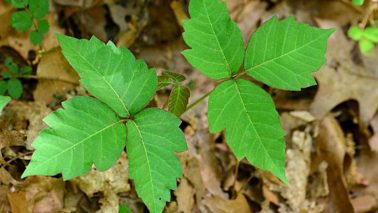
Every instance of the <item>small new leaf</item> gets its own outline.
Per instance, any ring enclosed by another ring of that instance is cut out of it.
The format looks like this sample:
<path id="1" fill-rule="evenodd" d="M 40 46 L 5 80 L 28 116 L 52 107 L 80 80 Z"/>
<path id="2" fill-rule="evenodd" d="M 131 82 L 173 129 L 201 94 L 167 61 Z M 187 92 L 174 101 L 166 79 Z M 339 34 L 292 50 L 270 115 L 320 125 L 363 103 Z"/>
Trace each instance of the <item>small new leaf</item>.
<path id="1" fill-rule="evenodd" d="M 352 0 L 353 4 L 360 6 L 363 5 L 365 0 Z"/>
<path id="2" fill-rule="evenodd" d="M 19 99 L 22 95 L 23 91 L 23 87 L 21 81 L 18 79 L 9 79 L 7 87 L 9 96 L 10 96 L 14 99 Z"/>
<path id="3" fill-rule="evenodd" d="M 42 33 L 47 33 L 49 31 L 50 27 L 49 22 L 46 20 L 42 20 L 41 22 L 40 20 L 38 27 L 38 31 Z"/>
<path id="4" fill-rule="evenodd" d="M 19 31 L 24 32 L 28 30 L 32 27 L 33 23 L 33 19 L 31 15 L 28 12 L 24 11 L 19 11 L 12 14 L 10 20 L 11 26 L 15 28 L 15 29 Z"/>
<path id="5" fill-rule="evenodd" d="M 363 37 L 373 42 L 378 43 L 378 28 L 374 27 L 367 27 L 363 32 Z"/>
<path id="6" fill-rule="evenodd" d="M 179 84 L 177 84 L 172 90 L 169 97 L 168 102 L 168 110 L 174 114 L 178 117 L 179 117 L 184 113 L 187 108 L 188 101 L 190 96 L 190 90 L 186 87 Z"/>
<path id="7" fill-rule="evenodd" d="M 243 61 L 244 53 L 245 49 L 241 32 L 237 25 L 231 20 L 225 2 L 218 0 L 190 0 L 189 11 L 191 19 L 183 22 L 184 31 L 183 36 L 185 42 L 192 48 L 184 51 L 182 53 L 191 65 L 210 78 L 217 79 L 228 78 L 237 73 Z"/>
<path id="8" fill-rule="evenodd" d="M 287 184 L 285 173 L 285 151 L 284 132 L 282 129 L 277 111 L 271 98 L 263 89 L 244 79 L 229 80 L 218 85 L 209 98 L 208 113 L 209 125 L 211 133 L 216 133 L 225 129 L 226 141 L 236 156 L 240 161 L 244 156 L 250 161 L 252 165 L 271 172 Z"/>
<path id="9" fill-rule="evenodd" d="M 272 87 L 281 89 L 294 90 L 299 90 L 306 87 L 317 84 L 311 73 L 318 70 L 326 60 L 324 55 L 327 47 L 328 37 L 335 31 L 332 29 L 320 29 L 304 24 L 295 22 L 294 17 L 289 17 L 281 21 L 274 17 L 263 24 L 253 35 L 248 45 L 245 57 L 245 69 L 250 76 Z"/>
<path id="10" fill-rule="evenodd" d="M 359 42 L 359 48 L 362 53 L 368 56 L 371 56 L 373 54 L 372 51 L 373 50 L 375 46 L 373 42 L 367 39 L 361 39 Z"/>
<path id="11" fill-rule="evenodd" d="M 30 40 L 33 44 L 37 45 L 41 43 L 43 39 L 43 34 L 37 30 L 35 30 L 31 32 L 30 35 Z"/>
<path id="12" fill-rule="evenodd" d="M 29 4 L 29 8 L 35 19 L 40 19 L 44 17 L 48 14 L 49 5 L 49 1 L 47 0 L 30 0 Z"/>
<path id="13" fill-rule="evenodd" d="M 99 171 L 103 171 L 111 167 L 120 156 L 125 145 L 126 135 L 126 127 L 112 110 L 107 106 L 101 102 L 91 97 L 75 97 L 67 101 L 63 102 L 63 108 L 49 115 L 43 121 L 50 127 L 41 131 L 39 136 L 31 145 L 36 149 L 29 164 L 21 177 L 36 175 L 55 175 L 61 172 L 65 180 L 83 175 L 90 170 L 94 163 Z"/>
<path id="14" fill-rule="evenodd" d="M 57 35 L 58 39 L 63 51 L 64 56 L 73 67 L 77 71 L 81 78 L 81 82 L 86 89 L 93 95 L 108 105 L 121 117 L 129 117 L 142 109 L 152 98 L 155 93 L 157 85 L 157 77 L 154 69 L 149 69 L 144 61 L 136 60 L 132 53 L 127 48 L 117 48 L 110 40 L 106 45 L 95 37 L 93 37 L 89 40 L 81 40 L 62 35 Z"/>
<path id="15" fill-rule="evenodd" d="M 119 209 L 118 213 L 132 213 L 132 212 L 125 204 L 121 204 L 119 207 Z"/>
<path id="16" fill-rule="evenodd" d="M 2 95 L 6 92 L 8 88 L 8 84 L 7 81 L 0 81 L 0 95 Z"/>
<path id="17" fill-rule="evenodd" d="M 179 83 L 185 80 L 186 79 L 183 75 L 172 72 L 166 71 L 165 71 L 159 76 L 158 77 L 158 90 L 173 84 Z"/>
<path id="18" fill-rule="evenodd" d="M 348 36 L 354 40 L 358 41 L 362 38 L 364 30 L 357 26 L 352 26 L 348 31 Z"/>
<path id="19" fill-rule="evenodd" d="M 5 106 L 10 102 L 11 98 L 7 96 L 0 96 L 0 113 L 1 113 Z"/>
<path id="20" fill-rule="evenodd" d="M 30 0 L 10 0 L 11 5 L 14 7 L 19 9 L 24 8 L 28 5 L 29 1 Z"/>
<path id="21" fill-rule="evenodd" d="M 184 136 L 182 132 L 179 128 L 181 121 L 171 113 L 155 108 L 148 108 L 135 115 L 134 119 L 127 122 L 127 142 L 126 146 L 128 155 L 130 176 L 134 181 L 137 193 L 148 207 L 151 213 L 161 213 L 166 203 L 170 199 L 170 190 L 176 189 L 176 179 L 182 176 L 180 162 L 175 152 L 181 152 L 187 149 Z"/>

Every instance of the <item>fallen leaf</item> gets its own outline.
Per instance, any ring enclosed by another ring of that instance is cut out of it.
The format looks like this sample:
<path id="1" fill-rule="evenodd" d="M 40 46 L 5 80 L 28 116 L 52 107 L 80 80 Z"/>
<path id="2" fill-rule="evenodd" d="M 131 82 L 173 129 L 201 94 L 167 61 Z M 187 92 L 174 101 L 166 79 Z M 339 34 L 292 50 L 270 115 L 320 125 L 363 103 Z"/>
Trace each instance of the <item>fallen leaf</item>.
<path id="1" fill-rule="evenodd" d="M 344 213 L 353 212 L 353 207 L 350 200 L 347 187 L 346 181 L 344 175 L 344 161 L 346 153 L 346 143 L 345 138 L 343 132 L 336 119 L 331 115 L 327 115 L 320 123 L 319 135 L 316 139 L 316 147 L 321 158 L 325 160 L 328 164 L 327 171 L 327 177 L 328 185 L 330 190 L 328 204 L 327 208 L 327 212 L 342 212 Z"/>
<path id="2" fill-rule="evenodd" d="M 376 152 L 378 152 L 378 114 L 376 114 L 373 119 L 372 119 L 370 124 L 374 133 L 372 137 L 369 139 L 369 143 L 370 149 Z"/>
<path id="3" fill-rule="evenodd" d="M 283 197 L 287 199 L 290 207 L 294 212 L 300 212 L 304 210 L 309 208 L 311 201 L 308 201 L 306 196 L 308 177 L 310 173 L 311 154 L 311 150 L 313 143 L 312 137 L 306 132 L 294 131 L 292 138 L 292 147 L 287 150 L 286 155 L 287 163 L 286 170 L 286 174 L 289 182 L 288 187 L 285 187 L 283 192 L 281 193 Z"/>
<path id="4" fill-rule="evenodd" d="M 8 199 L 11 206 L 12 212 L 13 213 L 27 213 L 32 212 L 28 209 L 30 209 L 28 206 L 28 202 L 26 198 L 26 193 L 24 192 L 14 192 L 12 193 L 8 193 Z"/>
<path id="5" fill-rule="evenodd" d="M 20 184 L 16 185 L 8 195 L 11 203 L 14 202 L 15 208 L 21 207 L 20 212 L 45 213 L 54 212 L 62 209 L 64 204 L 63 200 L 64 196 L 64 191 L 65 187 L 62 179 L 40 176 L 27 177 L 28 178 Z"/>
<path id="6" fill-rule="evenodd" d="M 191 213 L 194 205 L 194 190 L 186 178 L 182 178 L 180 181 L 180 183 L 174 193 L 176 197 L 178 209 L 176 210 L 179 212 L 187 213 Z"/>
<path id="7" fill-rule="evenodd" d="M 103 194 L 99 201 L 102 204 L 98 212 L 105 212 L 103 213 L 112 212 L 118 212 L 119 197 L 116 195 L 119 193 L 126 192 L 130 191 L 130 185 L 128 181 L 128 163 L 125 152 L 121 157 L 114 166 L 104 172 L 102 172 L 95 170 L 90 171 L 87 175 L 71 180 L 75 183 L 77 183 L 81 190 L 83 190 L 89 197 L 93 197 L 95 193 L 100 192 Z"/>
<path id="8" fill-rule="evenodd" d="M 358 213 L 362 213 L 371 212 L 377 209 L 378 205 L 377 201 L 375 197 L 371 195 L 362 195 L 364 196 L 359 196 L 351 200 L 353 206 L 354 212 Z"/>
<path id="9" fill-rule="evenodd" d="M 357 191 L 362 196 L 366 198 L 368 198 L 364 196 L 372 196 L 367 199 L 375 198 L 375 206 L 374 203 L 372 200 L 363 200 L 369 205 L 366 205 L 362 208 L 365 209 L 369 206 L 372 208 L 369 212 L 373 212 L 378 210 L 378 205 L 377 207 L 378 201 L 378 166 L 377 168 L 378 160 L 378 153 L 374 151 L 369 150 L 365 149 L 367 150 L 363 150 L 357 158 L 357 164 L 358 172 L 363 176 L 364 180 L 364 186 L 361 191 L 361 189 Z M 355 203 L 356 210 L 361 209 L 359 208 L 363 206 L 357 205 L 359 203 Z"/>
<path id="10" fill-rule="evenodd" d="M 37 69 L 37 77 L 39 78 L 37 86 L 33 94 L 35 101 L 43 103 L 47 106 L 58 99 L 54 98 L 58 96 L 63 96 L 70 90 L 74 89 L 79 83 L 79 78 L 77 74 L 69 64 L 62 54 L 60 48 L 48 52 L 43 55 Z"/>
<path id="11" fill-rule="evenodd" d="M 28 124 L 22 132 L 26 132 L 26 140 L 23 145 L 25 145 L 28 150 L 35 150 L 31 146 L 32 143 L 38 135 L 40 130 L 47 126 L 41 120 L 45 117 L 52 111 L 42 103 L 34 102 L 28 102 L 18 101 L 13 103 L 9 109 L 14 115 L 14 119 L 26 122 Z"/>
<path id="12" fill-rule="evenodd" d="M 366 126 L 373 117 L 378 107 L 378 79 L 372 77 L 367 74 L 362 67 L 351 62 L 351 57 L 348 53 L 352 46 L 351 42 L 346 40 L 345 36 L 341 30 L 339 30 L 330 37 L 327 57 L 329 62 L 318 72 L 315 75 L 319 85 L 319 89 L 310 108 L 311 113 L 318 118 L 322 118 L 336 106 L 344 101 L 355 100 L 359 102 L 359 112 L 362 124 Z"/>
<path id="13" fill-rule="evenodd" d="M 250 213 L 251 211 L 250 207 L 247 200 L 244 195 L 241 192 L 238 197 L 234 200 L 231 200 L 220 197 L 219 196 L 209 197 L 204 198 L 203 202 L 205 206 L 209 208 L 212 213 Z"/>

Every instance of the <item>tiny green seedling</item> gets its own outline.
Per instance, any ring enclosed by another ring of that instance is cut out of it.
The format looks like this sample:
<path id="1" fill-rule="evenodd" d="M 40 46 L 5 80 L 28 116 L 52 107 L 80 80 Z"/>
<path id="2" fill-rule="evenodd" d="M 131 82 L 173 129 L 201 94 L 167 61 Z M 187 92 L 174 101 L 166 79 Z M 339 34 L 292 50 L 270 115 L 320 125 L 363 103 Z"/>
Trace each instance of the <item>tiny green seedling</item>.
<path id="1" fill-rule="evenodd" d="M 31 42 L 36 45 L 41 43 L 45 34 L 49 31 L 49 24 L 45 17 L 48 13 L 49 5 L 49 0 L 8 0 L 6 1 L 19 10 L 13 13 L 10 19 L 10 23 L 12 27 L 21 32 L 26 32 L 31 30 L 29 37 Z"/>
<path id="2" fill-rule="evenodd" d="M 352 3 L 356 5 L 360 6 L 364 4 L 365 0 L 352 0 Z"/>
<path id="3" fill-rule="evenodd" d="M 366 1 L 367 5 L 367 9 L 365 16 L 359 25 L 354 25 L 349 28 L 348 32 L 348 36 L 354 40 L 358 42 L 359 49 L 363 55 L 370 56 L 374 56 L 374 51 L 373 51 L 375 47 L 378 42 L 378 29 L 376 26 L 376 22 L 373 15 L 377 10 L 376 2 L 372 1 Z M 360 6 L 366 2 L 363 0 L 353 0 L 353 4 Z"/>
<path id="4" fill-rule="evenodd" d="M 122 204 L 119 206 L 119 213 L 132 213 L 132 212 L 126 205 Z"/>
<path id="5" fill-rule="evenodd" d="M 10 101 L 11 100 L 10 97 L 5 96 L 1 96 L 0 94 L 0 114 L 4 108 Z"/>
<path id="6" fill-rule="evenodd" d="M 7 70 L 1 72 L 2 77 L 0 81 L 0 95 L 4 95 L 2 94 L 8 93 L 8 95 L 14 99 L 18 99 L 22 96 L 23 92 L 23 87 L 22 82 L 17 78 L 22 75 L 29 74 L 32 70 L 33 69 L 29 66 L 25 66 L 21 67 L 20 68 L 18 64 L 14 63 L 12 58 L 8 57 L 7 59 L 6 57 L 4 64 L 7 69 Z"/>
<path id="7" fill-rule="evenodd" d="M 377 27 L 373 27 L 371 26 L 364 29 L 361 28 L 357 26 L 353 26 L 349 29 L 348 34 L 348 36 L 359 43 L 359 48 L 362 53 L 369 56 L 373 55 L 373 50 L 378 42 L 378 29 Z"/>
<path id="8" fill-rule="evenodd" d="M 22 177 L 33 175 L 54 175 L 61 173 L 64 179 L 69 179 L 86 174 L 94 164 L 98 170 L 103 171 L 115 164 L 125 147 L 128 156 L 130 177 L 134 180 L 136 191 L 152 213 L 159 213 L 164 209 L 166 202 L 170 200 L 170 190 L 176 189 L 176 182 L 182 173 L 179 159 L 175 153 L 187 150 L 184 134 L 179 128 L 181 121 L 173 114 L 180 115 L 210 94 L 208 110 L 210 132 L 214 133 L 226 130 L 226 141 L 238 159 L 247 158 L 254 166 L 271 172 L 286 183 L 285 168 L 285 150 L 284 133 L 272 99 L 268 93 L 244 77 L 250 76 L 274 88 L 296 90 L 317 84 L 311 73 L 317 71 L 324 62 L 328 37 L 335 31 L 331 29 L 320 29 L 295 22 L 292 16 L 281 21 L 274 17 L 265 23 L 256 31 L 245 49 L 240 30 L 230 17 L 225 3 L 219 0 L 191 0 L 189 10 L 191 18 L 184 22 L 184 39 L 190 48 L 182 53 L 192 65 L 207 76 L 220 82 L 213 91 L 187 106 L 188 90 L 182 84 L 186 77 L 168 71 L 157 77 L 155 70 L 148 68 L 144 61 L 137 60 L 127 48 L 118 48 L 110 41 L 106 45 L 93 36 L 91 40 L 81 40 L 58 34 L 58 39 L 67 60 L 79 74 L 81 83 L 93 97 L 75 97 L 62 103 L 63 107 L 45 118 L 44 122 L 50 127 L 42 130 L 32 145 L 36 150 Z M 173 86 L 168 106 L 172 113 L 156 108 L 146 107 L 158 88 Z"/>

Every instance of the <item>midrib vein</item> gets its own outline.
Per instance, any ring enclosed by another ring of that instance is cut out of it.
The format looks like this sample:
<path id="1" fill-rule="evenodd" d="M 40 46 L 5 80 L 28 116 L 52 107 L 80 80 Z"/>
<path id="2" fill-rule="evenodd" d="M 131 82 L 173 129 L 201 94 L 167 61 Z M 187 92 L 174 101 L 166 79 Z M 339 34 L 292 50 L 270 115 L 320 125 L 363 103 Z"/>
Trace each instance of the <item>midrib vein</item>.
<path id="1" fill-rule="evenodd" d="M 208 9 L 207 10 L 207 5 L 206 5 L 203 0 L 202 3 L 205 9 L 206 15 L 207 18 L 209 22 L 216 41 L 222 55 L 225 63 L 226 63 L 227 69 L 228 67 L 227 71 L 231 77 L 232 74 L 232 71 L 229 63 L 228 62 L 226 57 L 221 46 L 217 36 L 215 32 L 214 27 L 211 21 Z"/>

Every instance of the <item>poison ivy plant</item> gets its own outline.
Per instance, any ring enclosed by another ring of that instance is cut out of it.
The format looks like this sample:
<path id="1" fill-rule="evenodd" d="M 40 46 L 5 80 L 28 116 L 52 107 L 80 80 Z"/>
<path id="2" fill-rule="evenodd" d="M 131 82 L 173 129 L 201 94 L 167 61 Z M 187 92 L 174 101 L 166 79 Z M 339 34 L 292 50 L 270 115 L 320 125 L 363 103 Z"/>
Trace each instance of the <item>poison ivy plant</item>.
<path id="1" fill-rule="evenodd" d="M 333 33 L 334 29 L 320 29 L 303 24 L 295 22 L 293 17 L 289 17 L 281 21 L 274 17 L 262 25 L 253 35 L 246 50 L 244 48 L 243 39 L 239 29 L 229 16 L 226 5 L 222 0 L 190 0 L 189 11 L 191 18 L 183 23 L 184 31 L 183 38 L 190 48 L 182 53 L 192 65 L 205 75 L 216 80 L 220 79 L 224 80 L 210 93 L 208 108 L 209 123 L 210 131 L 214 133 L 226 130 L 226 141 L 239 160 L 245 157 L 257 167 L 271 172 L 286 183 L 285 168 L 285 151 L 284 132 L 281 127 L 279 117 L 271 98 L 266 92 L 251 82 L 241 78 L 248 75 L 274 88 L 290 90 L 299 90 L 317 83 L 310 73 L 319 69 L 325 61 L 324 54 L 326 50 L 328 37 Z M 244 69 L 240 68 L 244 61 Z"/>
<path id="2" fill-rule="evenodd" d="M 11 100 L 10 97 L 4 96 L 0 96 L 0 114 L 4 108 L 10 101 Z"/>
<path id="3" fill-rule="evenodd" d="M 49 4 L 49 0 L 8 0 L 7 2 L 11 4 L 13 7 L 17 8 L 17 11 L 13 13 L 10 19 L 10 23 L 12 27 L 21 32 L 25 32 L 31 30 L 29 38 L 32 43 L 37 45 L 41 43 L 45 34 L 49 31 L 49 25 L 48 21 L 44 17 L 48 14 Z"/>
<path id="4" fill-rule="evenodd" d="M 7 57 L 4 62 L 4 64 L 7 69 L 1 72 L 2 77 L 0 81 L 0 95 L 2 95 L 6 93 L 14 99 L 18 99 L 22 96 L 23 92 L 23 86 L 21 82 L 18 78 L 18 77 L 23 75 L 28 74 L 33 70 L 30 66 L 25 66 L 21 67 L 13 61 L 13 59 L 9 57 Z"/>
<path id="5" fill-rule="evenodd" d="M 39 175 L 53 175 L 61 173 L 64 179 L 70 179 L 87 173 L 94 164 L 101 171 L 108 169 L 116 162 L 125 148 L 128 156 L 130 177 L 134 180 L 136 191 L 152 213 L 162 212 L 166 202 L 170 200 L 170 190 L 176 189 L 176 181 L 181 175 L 180 162 L 176 154 L 187 149 L 184 136 L 179 127 L 182 122 L 177 117 L 194 105 L 210 95 L 208 109 L 210 132 L 215 133 L 225 130 L 226 141 L 239 160 L 245 157 L 256 167 L 270 171 L 286 183 L 285 168 L 285 150 L 284 133 L 272 99 L 267 92 L 243 77 L 247 75 L 275 88 L 291 90 L 298 90 L 316 84 L 311 74 L 324 63 L 327 40 L 332 33 L 333 29 L 320 29 L 296 22 L 290 17 L 280 21 L 274 17 L 262 25 L 254 34 L 245 49 L 241 32 L 236 23 L 231 20 L 225 2 L 218 0 L 190 0 L 189 11 L 191 18 L 183 23 L 185 31 L 183 37 L 190 48 L 182 53 L 191 64 L 205 75 L 219 82 L 214 90 L 195 101 L 188 108 L 189 89 L 183 85 L 184 76 L 171 72 L 163 72 L 161 76 L 157 77 L 155 70 L 149 68 L 144 61 L 137 60 L 129 50 L 123 47 L 117 48 L 112 42 L 104 43 L 94 37 L 89 40 L 80 40 L 62 35 L 57 35 L 64 55 L 68 61 L 79 74 L 81 83 L 93 97 L 75 97 L 62 103 L 63 108 L 47 116 L 44 120 L 48 127 L 42 131 L 32 145 L 36 149 L 29 164 L 22 176 Z M 167 103 L 169 112 L 162 109 L 147 106 L 157 90 L 167 87 L 172 89 Z"/>
<path id="6" fill-rule="evenodd" d="M 93 36 L 91 40 L 80 40 L 62 35 L 57 35 L 65 57 L 78 73 L 82 84 L 95 98 L 87 97 L 75 97 L 63 103 L 63 108 L 46 117 L 44 121 L 49 127 L 41 131 L 39 135 L 32 145 L 35 149 L 32 159 L 21 177 L 33 175 L 53 175 L 61 173 L 64 179 L 69 179 L 83 175 L 89 171 L 93 164 L 101 171 L 105 170 L 112 166 L 117 160 L 126 146 L 128 156 L 130 177 L 134 180 L 137 193 L 153 213 L 162 211 L 166 202 L 170 200 L 170 190 L 176 188 L 176 179 L 181 176 L 181 167 L 176 153 L 186 150 L 185 138 L 179 127 L 181 122 L 175 115 L 157 108 L 145 108 L 156 92 L 158 79 L 154 69 L 149 69 L 144 61 L 136 60 L 132 53 L 126 48 L 116 48 L 112 41 L 105 44 Z"/>

